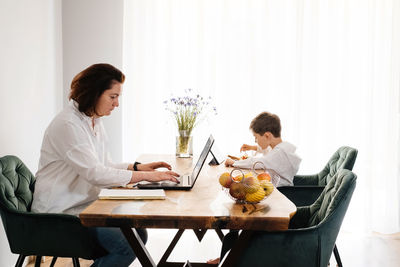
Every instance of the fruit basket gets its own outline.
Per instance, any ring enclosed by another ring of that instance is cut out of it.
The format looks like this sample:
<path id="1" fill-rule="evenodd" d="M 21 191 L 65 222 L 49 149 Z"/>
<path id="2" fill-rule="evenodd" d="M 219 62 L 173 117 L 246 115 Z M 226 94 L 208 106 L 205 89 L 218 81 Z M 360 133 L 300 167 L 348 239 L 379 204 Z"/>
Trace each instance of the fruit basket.
<path id="1" fill-rule="evenodd" d="M 238 203 L 242 204 L 247 203 L 251 204 L 258 203 L 271 194 L 274 189 L 274 187 L 271 181 L 271 177 L 267 170 L 264 168 L 256 170 L 255 168 L 256 164 L 263 164 L 260 162 L 256 162 L 253 166 L 253 170 L 244 170 L 239 168 L 235 168 L 230 172 L 225 172 L 219 175 L 219 182 L 222 186 L 226 193 L 234 200 Z"/>

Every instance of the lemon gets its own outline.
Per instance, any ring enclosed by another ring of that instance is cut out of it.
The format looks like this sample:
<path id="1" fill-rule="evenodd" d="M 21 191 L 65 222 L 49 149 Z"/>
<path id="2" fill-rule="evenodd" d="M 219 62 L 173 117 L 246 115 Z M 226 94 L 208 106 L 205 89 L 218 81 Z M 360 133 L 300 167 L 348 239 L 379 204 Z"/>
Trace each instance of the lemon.
<path id="1" fill-rule="evenodd" d="M 249 172 L 244 175 L 245 178 L 253 176 L 253 173 L 251 172 Z"/>
<path id="2" fill-rule="evenodd" d="M 262 180 L 261 182 L 260 180 L 260 185 L 263 189 L 265 191 L 265 195 L 267 196 L 271 194 L 273 192 L 274 188 L 273 184 L 270 182 L 266 180 Z"/>
<path id="3" fill-rule="evenodd" d="M 253 203 L 260 202 L 265 196 L 265 192 L 263 188 L 261 187 L 259 187 L 257 191 L 255 193 L 247 194 L 245 200 L 249 202 L 255 202 Z"/>

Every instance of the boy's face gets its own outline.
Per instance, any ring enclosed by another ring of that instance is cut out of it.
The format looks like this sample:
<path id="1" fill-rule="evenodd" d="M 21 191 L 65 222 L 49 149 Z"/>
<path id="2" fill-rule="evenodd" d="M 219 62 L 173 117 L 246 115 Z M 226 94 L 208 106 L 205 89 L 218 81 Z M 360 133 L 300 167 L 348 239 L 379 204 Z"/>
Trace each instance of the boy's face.
<path id="1" fill-rule="evenodd" d="M 270 147 L 271 139 L 271 135 L 273 135 L 269 132 L 266 132 L 262 135 L 260 135 L 256 133 L 253 132 L 254 138 L 255 136 L 255 141 L 262 149 L 266 149 L 269 145 Z"/>

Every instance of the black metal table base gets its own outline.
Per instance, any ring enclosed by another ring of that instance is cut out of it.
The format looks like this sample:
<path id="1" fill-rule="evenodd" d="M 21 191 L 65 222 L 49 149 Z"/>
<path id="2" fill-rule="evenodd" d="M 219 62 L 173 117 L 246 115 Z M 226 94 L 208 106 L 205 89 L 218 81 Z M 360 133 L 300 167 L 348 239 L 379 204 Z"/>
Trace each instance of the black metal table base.
<path id="1" fill-rule="evenodd" d="M 161 258 L 158 264 L 156 265 L 137 232 L 136 229 L 128 227 L 121 227 L 122 232 L 129 243 L 142 266 L 147 267 L 153 267 L 157 266 L 168 267 L 183 267 L 181 266 L 193 267 L 208 266 L 206 267 L 219 266 L 205 263 L 185 262 L 169 262 L 167 261 L 169 257 L 182 235 L 185 229 L 179 229 L 171 242 Z M 200 243 L 208 229 L 193 229 L 194 232 Z M 216 233 L 222 242 L 224 235 L 220 229 L 215 229 Z"/>

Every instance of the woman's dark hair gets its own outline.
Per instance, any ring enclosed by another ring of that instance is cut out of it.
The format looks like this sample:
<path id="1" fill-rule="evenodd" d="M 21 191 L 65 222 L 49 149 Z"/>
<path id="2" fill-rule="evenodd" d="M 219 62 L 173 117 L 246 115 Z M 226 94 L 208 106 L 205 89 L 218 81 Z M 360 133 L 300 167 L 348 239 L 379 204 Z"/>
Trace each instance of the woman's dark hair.
<path id="1" fill-rule="evenodd" d="M 100 97 L 104 91 L 110 89 L 115 82 L 123 83 L 125 79 L 125 76 L 120 70 L 109 64 L 94 64 L 77 74 L 73 79 L 71 85 L 71 90 L 69 98 L 70 100 L 72 99 L 78 103 L 78 107 L 79 111 L 84 113 L 88 116 L 92 116 L 96 114 L 95 108 L 98 101 Z"/>
<path id="2" fill-rule="evenodd" d="M 272 133 L 274 137 L 280 137 L 281 135 L 281 126 L 280 119 L 277 115 L 267 112 L 262 112 L 253 119 L 250 125 L 250 129 L 255 133 L 259 134 L 260 135 L 264 135 L 265 132 L 270 132 Z"/>

